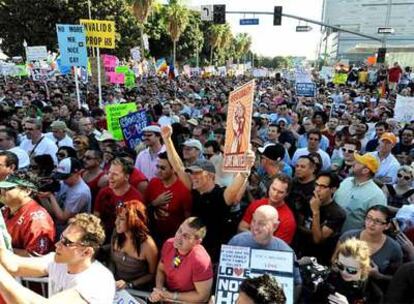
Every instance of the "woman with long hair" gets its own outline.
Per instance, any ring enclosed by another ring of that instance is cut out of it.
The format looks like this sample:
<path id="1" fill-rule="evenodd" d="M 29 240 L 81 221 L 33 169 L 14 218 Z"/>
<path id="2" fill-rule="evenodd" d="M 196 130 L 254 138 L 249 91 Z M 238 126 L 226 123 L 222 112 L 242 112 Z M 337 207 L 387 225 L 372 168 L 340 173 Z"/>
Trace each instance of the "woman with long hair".
<path id="1" fill-rule="evenodd" d="M 74 149 L 76 150 L 78 159 L 83 159 L 83 157 L 86 152 L 89 148 L 90 143 L 88 137 L 84 135 L 76 135 L 75 137 L 74 135 L 73 141 Z"/>
<path id="2" fill-rule="evenodd" d="M 115 222 L 116 228 L 111 241 L 111 262 L 113 263 L 117 289 L 122 289 L 126 288 L 131 289 L 142 289 L 149 288 L 154 281 L 158 257 L 158 251 L 155 243 L 153 239 L 149 234 L 149 230 L 147 226 L 147 219 L 143 203 L 137 200 L 130 200 L 132 201 L 119 202 L 116 211 L 116 220 Z"/>

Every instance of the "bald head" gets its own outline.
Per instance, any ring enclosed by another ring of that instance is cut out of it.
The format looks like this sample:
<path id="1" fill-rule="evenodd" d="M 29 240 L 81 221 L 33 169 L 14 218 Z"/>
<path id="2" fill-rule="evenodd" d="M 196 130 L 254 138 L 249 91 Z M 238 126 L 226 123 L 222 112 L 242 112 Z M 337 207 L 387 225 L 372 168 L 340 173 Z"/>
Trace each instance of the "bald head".
<path id="1" fill-rule="evenodd" d="M 262 245 L 266 245 L 270 243 L 273 237 L 274 233 L 277 229 L 279 225 L 278 217 L 278 213 L 276 209 L 270 205 L 264 205 L 257 208 L 253 214 L 253 216 L 250 227 L 251 232 L 254 240 L 258 243 Z"/>
<path id="2" fill-rule="evenodd" d="M 256 216 L 266 220 L 272 220 L 273 224 L 274 223 L 278 222 L 278 211 L 273 206 L 269 205 L 265 205 L 258 207 L 253 214 L 253 218 L 256 214 Z"/>

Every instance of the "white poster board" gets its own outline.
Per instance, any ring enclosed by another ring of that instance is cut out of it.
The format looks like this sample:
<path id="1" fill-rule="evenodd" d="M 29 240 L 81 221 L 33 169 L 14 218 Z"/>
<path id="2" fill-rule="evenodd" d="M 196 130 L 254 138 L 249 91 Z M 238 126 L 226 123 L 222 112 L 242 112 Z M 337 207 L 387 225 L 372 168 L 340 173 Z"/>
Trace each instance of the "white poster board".
<path id="1" fill-rule="evenodd" d="M 396 105 L 395 103 L 394 114 L 394 118 L 399 122 L 405 123 L 409 123 L 410 121 L 414 120 L 414 97 L 409 97 L 398 95 L 397 94 Z"/>

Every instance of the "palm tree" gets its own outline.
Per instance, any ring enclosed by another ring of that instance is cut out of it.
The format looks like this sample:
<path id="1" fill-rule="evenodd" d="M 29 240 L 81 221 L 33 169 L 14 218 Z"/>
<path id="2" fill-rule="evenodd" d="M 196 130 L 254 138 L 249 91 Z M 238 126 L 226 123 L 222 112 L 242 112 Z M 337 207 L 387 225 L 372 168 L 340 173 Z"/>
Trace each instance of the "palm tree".
<path id="1" fill-rule="evenodd" d="M 141 39 L 140 38 L 141 55 L 144 59 L 145 50 L 144 45 L 144 27 L 149 15 L 151 14 L 155 1 L 156 0 L 129 0 L 132 5 L 132 9 L 135 16 L 138 22 L 139 27 L 140 31 L 140 35 Z"/>
<path id="2" fill-rule="evenodd" d="M 209 36 L 210 52 L 210 65 L 212 65 L 213 53 L 214 49 L 218 48 L 221 44 L 221 42 L 223 29 L 224 28 L 220 25 L 215 24 L 211 26 L 209 30 L 210 32 Z"/>
<path id="3" fill-rule="evenodd" d="M 167 8 L 167 29 L 171 37 L 173 44 L 173 61 L 174 67 L 176 62 L 176 44 L 182 34 L 187 26 L 189 21 L 189 12 L 187 8 L 177 2 L 179 1 L 171 1 Z"/>

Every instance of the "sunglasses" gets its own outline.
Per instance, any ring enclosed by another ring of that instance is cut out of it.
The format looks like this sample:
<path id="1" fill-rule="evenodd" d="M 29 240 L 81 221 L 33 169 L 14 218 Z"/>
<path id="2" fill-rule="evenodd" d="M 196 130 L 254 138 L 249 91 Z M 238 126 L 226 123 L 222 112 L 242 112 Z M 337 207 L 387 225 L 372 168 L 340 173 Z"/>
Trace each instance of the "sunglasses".
<path id="1" fill-rule="evenodd" d="M 355 268 L 356 267 L 346 266 L 339 262 L 336 262 L 336 265 L 338 269 L 342 272 L 345 271 L 349 274 L 352 275 L 356 275 L 358 273 L 359 269 Z"/>
<path id="2" fill-rule="evenodd" d="M 411 179 L 411 176 L 401 175 L 403 174 L 398 173 L 397 176 L 399 178 L 403 178 L 408 181 Z"/>
<path id="3" fill-rule="evenodd" d="M 59 241 L 63 246 L 68 247 L 72 247 L 78 245 L 83 246 L 83 244 L 69 240 L 69 239 L 62 235 L 61 234 Z"/>
<path id="4" fill-rule="evenodd" d="M 342 148 L 342 151 L 345 153 L 353 153 L 356 151 L 351 149 Z"/>

